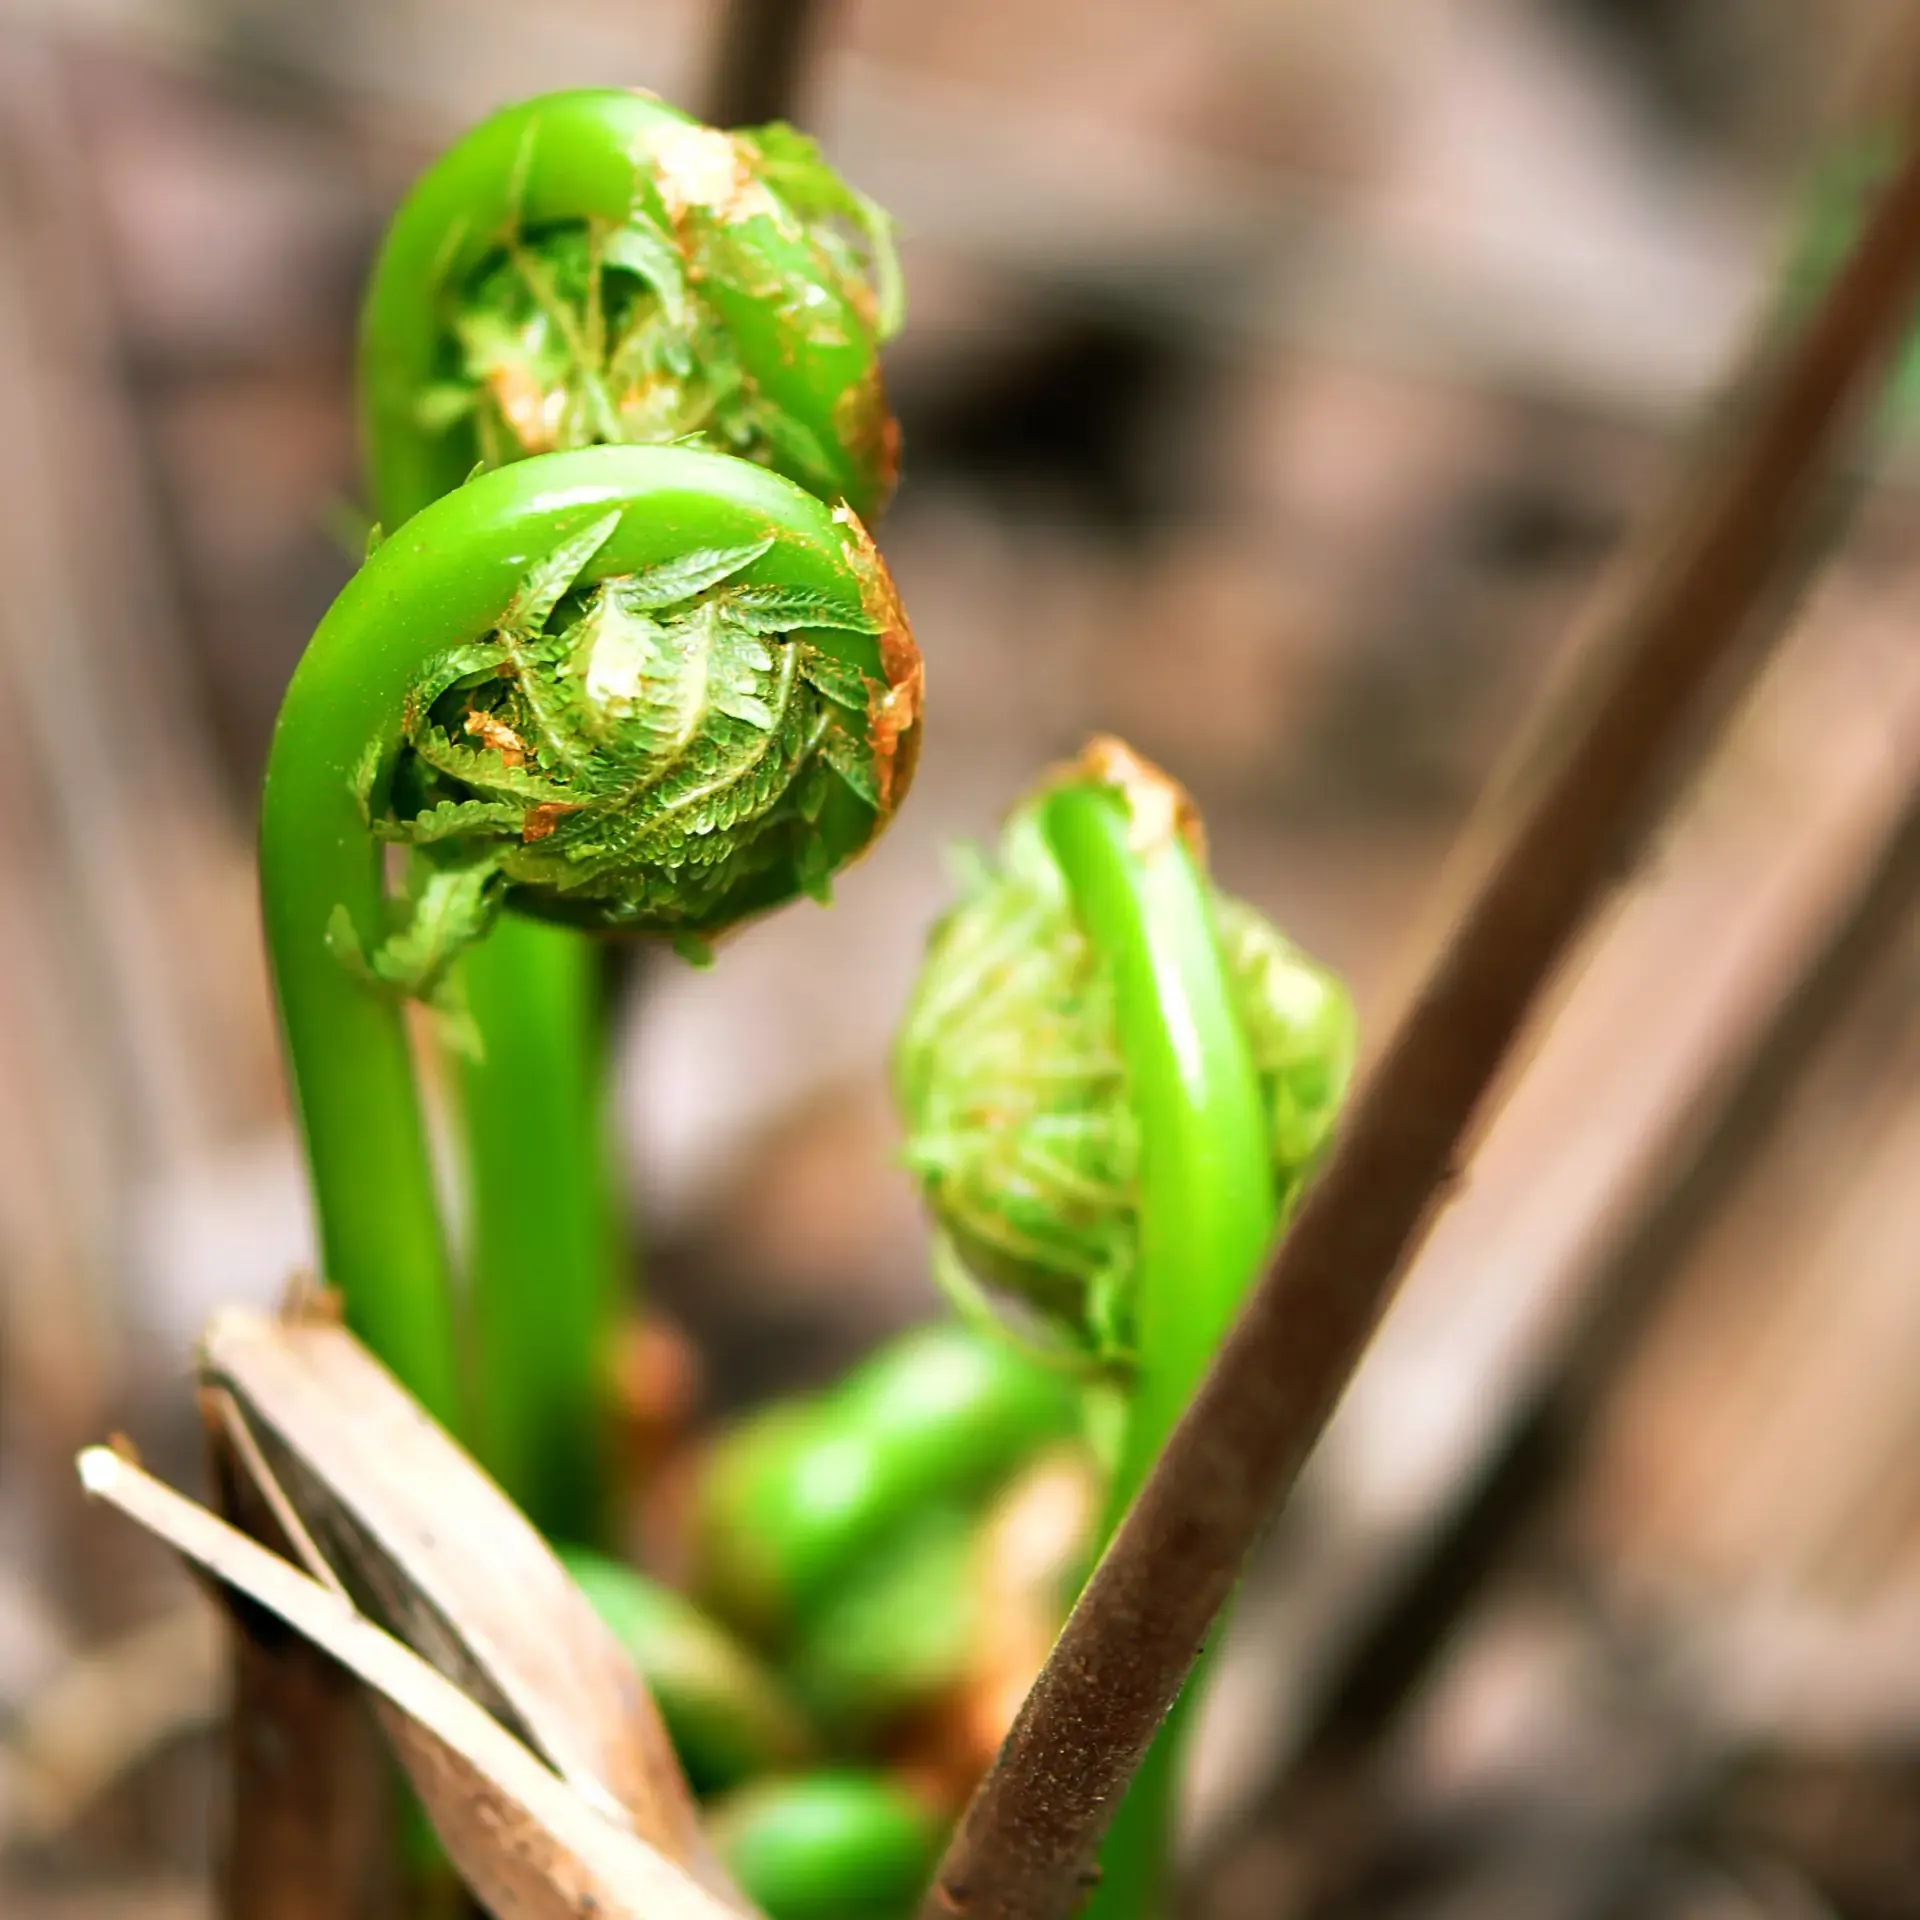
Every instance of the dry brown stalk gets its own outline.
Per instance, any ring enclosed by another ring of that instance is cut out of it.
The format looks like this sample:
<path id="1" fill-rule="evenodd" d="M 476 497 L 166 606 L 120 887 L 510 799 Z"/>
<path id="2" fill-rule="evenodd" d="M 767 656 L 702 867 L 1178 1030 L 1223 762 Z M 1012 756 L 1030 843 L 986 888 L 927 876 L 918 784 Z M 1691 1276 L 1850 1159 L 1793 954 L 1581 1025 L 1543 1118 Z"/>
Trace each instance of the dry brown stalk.
<path id="1" fill-rule="evenodd" d="M 1103 1830 L 1178 1692 L 1259 1531 L 1293 1484 L 1459 1165 L 1486 1097 L 1561 960 L 1646 842 L 1678 757 L 1727 706 L 1729 682 L 1753 675 L 1786 619 L 1780 581 L 1831 502 L 1827 486 L 1906 324 L 1920 285 L 1920 130 L 1910 109 L 1904 162 L 1817 310 L 1784 356 L 1771 339 L 1658 523 L 1659 540 L 1638 553 L 1595 649 L 1606 673 L 1559 722 L 1560 746 L 1507 827 L 1425 981 L 1370 1075 L 1312 1192 L 1073 1614 L 960 1828 L 923 1908 L 924 1919 L 1063 1920 L 1085 1897 Z"/>

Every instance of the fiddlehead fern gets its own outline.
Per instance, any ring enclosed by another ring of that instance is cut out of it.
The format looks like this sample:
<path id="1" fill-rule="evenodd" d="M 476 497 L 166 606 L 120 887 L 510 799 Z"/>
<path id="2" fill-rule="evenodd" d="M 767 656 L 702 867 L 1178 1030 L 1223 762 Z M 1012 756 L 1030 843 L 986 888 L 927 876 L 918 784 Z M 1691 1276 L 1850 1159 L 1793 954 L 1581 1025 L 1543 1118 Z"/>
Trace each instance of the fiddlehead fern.
<path id="1" fill-rule="evenodd" d="M 530 460 L 480 478 L 417 515 L 371 557 L 323 621 L 296 672 L 276 729 L 262 805 L 262 893 L 293 1077 L 315 1179 L 326 1269 L 369 1341 L 443 1421 L 456 1417 L 444 1263 L 398 1000 L 440 991 L 456 958 L 506 902 L 578 924 L 665 929 L 701 940 L 807 889 L 816 891 L 884 825 L 910 778 L 918 727 L 918 660 L 883 566 L 850 511 L 835 514 L 782 478 L 731 458 L 675 448 L 603 448 Z M 717 652 L 720 628 L 752 629 L 753 645 L 693 694 L 671 666 L 678 645 Z M 417 850 L 399 923 L 382 887 L 381 839 Z"/>
<path id="2" fill-rule="evenodd" d="M 653 564 L 590 579 L 588 572 L 620 525 L 623 508 L 613 505 L 533 562 L 485 638 L 450 646 L 423 662 L 401 701 L 398 751 L 369 754 L 359 769 L 373 832 L 422 856 L 411 916 L 369 959 L 373 972 L 409 992 L 429 994 L 501 905 L 587 929 L 670 934 L 694 944 L 802 891 L 825 899 L 833 873 L 892 811 L 910 776 L 919 698 L 919 662 L 884 569 L 850 512 L 834 524 L 832 561 L 770 529 L 736 543 L 691 546 Z"/>
<path id="3" fill-rule="evenodd" d="M 1145 1140 L 1122 1029 L 1123 971 L 1090 924 L 1055 835 L 1062 824 L 1081 835 L 1104 824 L 1098 814 L 1073 822 L 1091 792 L 1122 797 L 1136 838 L 1156 833 L 1198 855 L 1198 822 L 1179 789 L 1111 742 L 1097 742 L 1077 769 L 1018 809 L 1005 827 L 997 859 L 971 858 L 960 899 L 937 928 L 895 1048 L 895 1084 L 907 1131 L 906 1154 L 949 1248 L 946 1276 L 1016 1297 L 1077 1351 L 1126 1375 L 1137 1356 Z M 1272 1206 L 1284 1213 L 1326 1135 L 1352 1063 L 1352 1015 L 1339 985 L 1248 906 L 1202 884 L 1228 1003 L 1255 1076 Z"/>
<path id="4" fill-rule="evenodd" d="M 1201 864 L 1197 818 L 1181 789 L 1117 742 L 1101 740 L 1014 816 L 997 869 L 978 869 L 960 905 L 936 931 L 896 1057 L 896 1081 L 908 1129 L 908 1157 L 956 1257 L 975 1281 L 1015 1294 L 1074 1350 L 1124 1379 L 1126 1412 L 1107 1503 L 1109 1530 L 1125 1511 L 1182 1411 L 1333 1121 L 1353 1059 L 1353 1024 L 1344 993 L 1269 926 L 1210 887 Z M 1184 1702 L 1163 1731 L 1110 1831 L 1094 1911 L 1113 1920 L 1154 1913 L 1159 1905 Z"/>
<path id="5" fill-rule="evenodd" d="M 458 483 L 473 466 L 599 443 L 663 443 L 692 437 L 779 470 L 827 501 L 843 499 L 869 518 L 883 505 L 897 469 L 897 432 L 884 394 L 876 348 L 900 323 L 901 288 L 885 215 L 837 176 L 806 137 L 783 125 L 730 133 L 703 126 L 648 94 L 591 88 L 545 96 L 504 110 L 467 134 L 422 177 L 393 221 L 377 265 L 362 328 L 363 397 L 377 508 L 390 526 Z"/>
<path id="6" fill-rule="evenodd" d="M 806 1775 L 763 1777 L 715 1807 L 714 1841 L 734 1874 L 774 1920 L 869 1912 L 878 1920 L 905 1913 L 922 1885 L 941 1826 L 957 1811 L 1058 1627 L 1092 1499 L 1078 1383 L 996 1337 L 951 1323 L 917 1330 L 883 1348 L 827 1392 L 765 1410 L 719 1443 L 701 1476 L 695 1536 L 695 1593 L 778 1673 L 839 1765 Z"/>
<path id="7" fill-rule="evenodd" d="M 900 286 L 885 216 L 831 172 L 809 141 L 783 125 L 723 134 L 644 94 L 598 89 L 545 96 L 504 110 L 460 140 L 416 185 L 389 228 L 363 312 L 360 352 L 363 423 L 376 514 L 391 528 L 484 467 L 559 448 L 694 438 L 785 472 L 816 493 L 872 514 L 892 487 L 898 443 L 875 352 L 900 319 Z M 605 1133 L 597 964 L 574 934 L 510 913 L 441 980 L 463 1004 L 467 1046 L 457 1059 L 484 1458 L 543 1525 L 579 1539 L 600 1533 L 603 1427 L 597 1369 L 619 1301 L 621 1231 Z M 601 715 L 623 721 L 619 676 L 662 677 L 644 656 L 661 611 L 602 602 Z M 734 696 L 758 710 L 756 632 L 722 620 L 679 668 L 682 705 L 692 694 L 694 658 L 735 676 Z M 501 877 L 443 871 L 418 880 L 455 924 L 481 910 Z M 515 792 L 470 787 L 440 753 L 438 788 L 510 823 Z M 557 810 L 550 856 L 563 856 L 595 827 Z M 480 747 L 461 714 L 423 749 Z M 437 965 L 430 945 L 386 950 L 390 969 Z M 660 714 L 657 745 L 670 746 L 677 720 Z M 531 1300 L 525 1276 L 537 1267 L 546 1284 Z"/>

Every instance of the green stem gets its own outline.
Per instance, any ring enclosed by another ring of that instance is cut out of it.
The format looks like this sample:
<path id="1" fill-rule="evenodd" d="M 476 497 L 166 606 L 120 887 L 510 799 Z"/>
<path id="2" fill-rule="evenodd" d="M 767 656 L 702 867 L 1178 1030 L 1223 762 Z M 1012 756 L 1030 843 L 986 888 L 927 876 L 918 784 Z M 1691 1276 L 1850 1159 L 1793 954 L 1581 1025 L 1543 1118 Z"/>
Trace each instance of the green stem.
<path id="1" fill-rule="evenodd" d="M 448 1266 L 409 1042 L 401 1007 L 358 981 L 327 948 L 327 923 L 336 903 L 345 906 L 357 925 L 376 926 L 382 906 L 378 854 L 358 819 L 329 806 L 323 834 L 306 827 L 308 781 L 270 769 L 263 801 L 263 905 L 295 1102 L 307 1149 L 322 1274 L 344 1294 L 347 1322 L 435 1420 L 457 1435 L 465 1428 L 458 1383 Z"/>
<path id="2" fill-rule="evenodd" d="M 508 913 L 462 963 L 465 996 L 482 1052 L 459 1061 L 460 1115 L 466 1162 L 467 1284 L 473 1319 L 479 1457 L 507 1494 L 551 1537 L 588 1544 L 605 1538 L 609 1524 L 610 1360 L 624 1306 L 625 1249 L 607 1115 L 599 950 L 589 935 Z"/>
<path id="3" fill-rule="evenodd" d="M 1138 1368 L 1107 1515 L 1106 1536 L 1118 1525 L 1191 1398 L 1277 1227 L 1277 1201 L 1258 1080 L 1218 947 L 1206 881 L 1178 831 L 1147 831 L 1118 787 L 1075 782 L 1061 787 L 1045 802 L 1044 827 L 1067 880 L 1081 927 L 1113 968 L 1128 1097 L 1140 1134 L 1140 1245 L 1135 1313 Z M 1090 1911 L 1100 1920 L 1136 1920 L 1162 1911 L 1180 1752 L 1198 1685 L 1192 1680 L 1116 1815 L 1102 1856 L 1103 1880 Z"/>
<path id="4" fill-rule="evenodd" d="M 296 1105 L 307 1141 L 325 1276 L 344 1292 L 349 1321 L 438 1420 L 462 1432 L 447 1263 L 400 998 L 346 966 L 331 933 L 347 926 L 365 951 L 378 945 L 386 915 L 381 852 L 367 821 L 383 811 L 410 695 L 427 663 L 495 631 L 530 567 L 617 509 L 620 517 L 579 584 L 655 567 L 695 550 L 772 543 L 740 579 L 859 604 L 877 560 L 817 502 L 786 481 L 737 460 L 680 449 L 621 447 L 549 456 L 487 474 L 413 516 L 376 551 L 329 610 L 295 673 L 275 732 L 261 804 L 262 903 Z M 813 831 L 827 872 L 869 840 L 883 816 L 844 787 L 829 792 Z M 747 877 L 726 905 L 735 918 L 793 897 L 805 876 L 778 867 Z M 838 631 L 816 637 L 880 687 L 887 686 L 877 638 Z"/>

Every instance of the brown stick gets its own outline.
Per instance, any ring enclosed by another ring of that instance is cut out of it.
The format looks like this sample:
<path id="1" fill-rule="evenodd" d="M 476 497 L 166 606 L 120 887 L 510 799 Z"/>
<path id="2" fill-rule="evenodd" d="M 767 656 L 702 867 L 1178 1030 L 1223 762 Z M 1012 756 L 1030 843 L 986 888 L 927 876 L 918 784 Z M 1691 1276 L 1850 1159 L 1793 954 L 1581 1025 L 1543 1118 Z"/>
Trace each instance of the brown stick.
<path id="1" fill-rule="evenodd" d="M 217 1904 L 222 1920 L 393 1920 L 398 1908 L 392 1797 L 375 1722 L 356 1679 L 321 1650 L 244 1596 L 217 1588 L 228 1615 L 232 1694 L 228 1723 L 230 1770 Z M 286 1558 L 292 1553 L 278 1520 L 237 1460 L 212 1403 L 202 1398 L 220 1511 L 232 1524 Z"/>
<path id="2" fill-rule="evenodd" d="M 1707 710 L 1725 712 L 1725 680 L 1756 671 L 1765 648 L 1740 646 L 1754 611 L 1809 528 L 1837 454 L 1871 394 L 1920 292 L 1920 129 L 1910 114 L 1904 164 L 1811 322 L 1778 369 L 1764 350 L 1748 404 L 1711 443 L 1662 524 L 1665 536 L 1599 640 L 1612 677 L 1590 696 L 1562 755 L 1538 782 L 1358 1099 L 1313 1190 L 1081 1599 L 955 1837 L 922 1910 L 923 1920 L 1063 1920 L 1085 1896 L 1104 1829 L 1184 1680 L 1251 1544 L 1303 1465 L 1454 1173 L 1476 1115 L 1558 962 L 1645 842 L 1671 761 Z"/>
<path id="3" fill-rule="evenodd" d="M 721 127 L 753 126 L 777 119 L 797 119 L 802 77 L 824 9 L 818 0 L 727 0 L 718 40 L 704 117 Z"/>
<path id="4" fill-rule="evenodd" d="M 1775 1141 L 1796 1089 L 1910 927 L 1920 894 L 1920 769 L 1915 770 L 1907 796 L 1857 886 L 1772 1011 L 1744 1060 L 1716 1076 L 1677 1135 L 1663 1181 L 1619 1226 L 1542 1375 L 1516 1400 L 1482 1462 L 1369 1611 L 1354 1643 L 1337 1648 L 1304 1734 L 1197 1869 L 1193 1912 L 1238 1913 L 1237 1874 L 1272 1872 L 1262 1837 L 1278 1829 L 1305 1843 L 1289 1855 L 1311 1891 L 1288 1911 L 1320 1912 L 1329 1890 L 1378 1839 L 1377 1798 L 1366 1791 L 1388 1742 L 1431 1680 L 1462 1624 L 1518 1562 L 1585 1452 L 1596 1417 L 1608 1395 L 1638 1356 L 1647 1332 L 1697 1247 Z M 1319 1818 L 1329 1804 L 1343 1809 L 1337 1821 Z"/>

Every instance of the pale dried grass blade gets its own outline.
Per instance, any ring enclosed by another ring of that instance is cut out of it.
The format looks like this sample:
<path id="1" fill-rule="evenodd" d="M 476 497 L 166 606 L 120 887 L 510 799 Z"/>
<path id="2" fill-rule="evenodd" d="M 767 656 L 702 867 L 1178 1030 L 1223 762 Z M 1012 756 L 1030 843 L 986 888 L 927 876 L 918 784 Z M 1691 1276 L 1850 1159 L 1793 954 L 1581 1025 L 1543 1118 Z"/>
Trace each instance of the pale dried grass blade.
<path id="1" fill-rule="evenodd" d="M 236 1310 L 216 1317 L 202 1340 L 202 1378 L 236 1410 L 235 1449 L 316 1579 L 341 1583 L 361 1612 L 385 1626 L 533 1748 L 586 1800 L 619 1817 L 723 1899 L 739 1902 L 700 1829 L 689 1790 L 645 1682 L 534 1527 L 345 1329 L 323 1317 L 279 1321 Z"/>
<path id="2" fill-rule="evenodd" d="M 372 1691 L 378 1712 L 456 1868 L 482 1902 L 502 1920 L 574 1920 L 586 1913 L 608 1920 L 738 1920 L 740 1916 L 647 1842 L 588 1804 L 478 1704 L 345 1600 L 108 1448 L 95 1447 L 78 1457 L 83 1486 L 171 1546 L 196 1567 L 280 1618 L 347 1668 Z"/>

